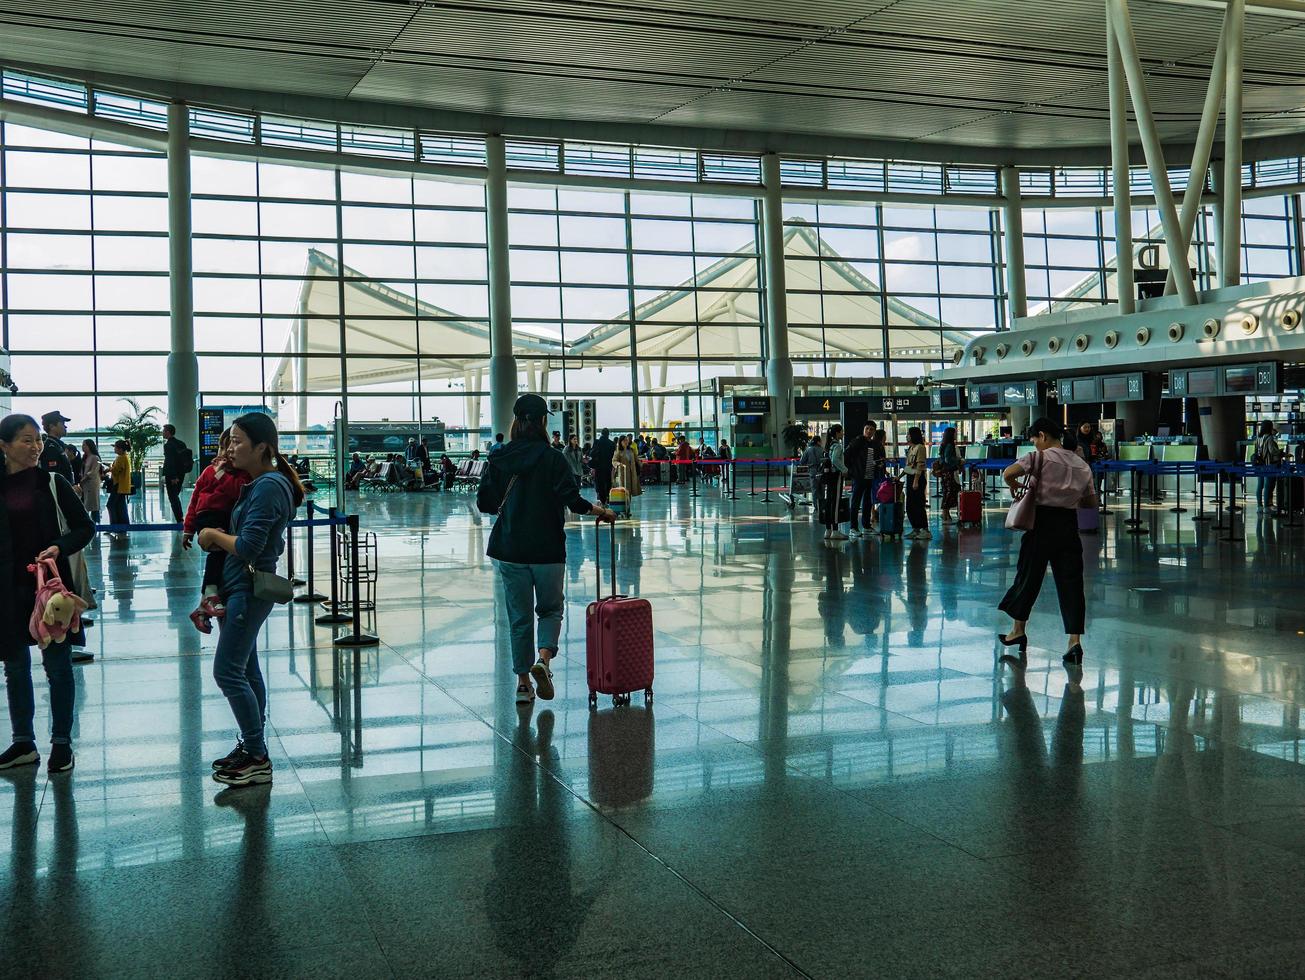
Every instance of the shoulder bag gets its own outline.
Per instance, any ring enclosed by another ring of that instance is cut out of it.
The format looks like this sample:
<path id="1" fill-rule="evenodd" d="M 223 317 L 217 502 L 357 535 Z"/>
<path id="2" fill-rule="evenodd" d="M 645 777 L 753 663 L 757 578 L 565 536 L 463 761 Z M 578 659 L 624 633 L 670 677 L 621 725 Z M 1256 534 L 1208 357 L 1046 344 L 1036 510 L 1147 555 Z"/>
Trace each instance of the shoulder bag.
<path id="1" fill-rule="evenodd" d="M 294 584 L 292 580 L 273 571 L 258 570 L 252 563 L 247 563 L 247 570 L 251 576 L 253 597 L 278 604 L 288 604 L 294 597 Z M 287 482 L 285 490 L 290 499 L 290 519 L 293 520 L 295 510 L 292 492 Z"/>
<path id="2" fill-rule="evenodd" d="M 68 561 L 71 577 L 72 591 L 86 602 L 88 609 L 97 608 L 94 591 L 90 585 L 88 568 L 83 551 L 64 556 Z M 54 503 L 60 536 L 67 535 L 69 528 L 61 507 L 55 482 L 54 474 L 50 474 L 49 486 Z"/>
<path id="3" fill-rule="evenodd" d="M 1036 504 L 1037 492 L 1043 464 L 1043 452 L 1037 452 L 1033 469 L 1025 476 L 1024 483 L 1016 494 L 1005 520 L 1006 529 L 1027 531 L 1033 529 L 1036 517 Z"/>

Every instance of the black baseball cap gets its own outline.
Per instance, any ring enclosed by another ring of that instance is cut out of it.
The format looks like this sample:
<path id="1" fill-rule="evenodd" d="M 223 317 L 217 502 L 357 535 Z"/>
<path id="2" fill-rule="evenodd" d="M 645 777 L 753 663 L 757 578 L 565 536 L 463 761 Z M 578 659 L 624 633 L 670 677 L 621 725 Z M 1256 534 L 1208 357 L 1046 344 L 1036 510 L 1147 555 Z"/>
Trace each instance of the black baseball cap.
<path id="1" fill-rule="evenodd" d="M 515 417 L 522 418 L 542 418 L 551 414 L 544 399 L 536 394 L 526 394 L 519 397 L 515 403 L 513 411 Z"/>
<path id="2" fill-rule="evenodd" d="M 42 423 L 47 426 L 59 421 L 66 422 L 72 421 L 69 417 L 63 416 L 60 411 L 55 410 L 44 414 L 41 418 Z"/>

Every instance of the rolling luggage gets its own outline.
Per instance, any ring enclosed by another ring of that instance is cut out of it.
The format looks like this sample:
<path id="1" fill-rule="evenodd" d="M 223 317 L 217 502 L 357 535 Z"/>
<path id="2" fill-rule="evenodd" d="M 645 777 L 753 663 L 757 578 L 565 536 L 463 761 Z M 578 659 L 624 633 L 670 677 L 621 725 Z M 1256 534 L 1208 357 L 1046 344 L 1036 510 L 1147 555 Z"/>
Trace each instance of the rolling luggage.
<path id="1" fill-rule="evenodd" d="M 885 538 L 902 538 L 903 534 L 904 506 L 901 501 L 895 500 L 891 502 L 881 502 L 878 507 L 879 534 Z"/>
<path id="2" fill-rule="evenodd" d="M 601 594 L 601 559 L 598 539 L 601 535 L 601 527 L 596 528 L 596 577 L 598 581 L 598 598 L 586 610 L 586 655 L 590 710 L 596 710 L 598 693 L 611 695 L 614 705 L 629 704 L 631 693 L 642 689 L 647 703 L 653 698 L 654 649 L 651 605 L 647 600 L 616 595 L 616 574 L 615 528 L 611 530 L 611 554 L 612 594 L 605 599 Z"/>
<path id="3" fill-rule="evenodd" d="M 623 516 L 628 516 L 630 512 L 629 507 L 629 497 L 628 490 L 623 487 L 613 487 L 609 493 L 608 506 L 617 514 Z"/>
<path id="4" fill-rule="evenodd" d="M 1077 522 L 1078 530 L 1082 533 L 1097 533 L 1099 529 L 1099 525 L 1100 519 L 1098 507 L 1079 507 L 1077 510 Z"/>
<path id="5" fill-rule="evenodd" d="M 975 490 L 962 490 L 958 496 L 958 526 L 963 527 L 967 525 L 974 527 L 981 527 L 983 515 L 982 498 L 982 493 Z"/>

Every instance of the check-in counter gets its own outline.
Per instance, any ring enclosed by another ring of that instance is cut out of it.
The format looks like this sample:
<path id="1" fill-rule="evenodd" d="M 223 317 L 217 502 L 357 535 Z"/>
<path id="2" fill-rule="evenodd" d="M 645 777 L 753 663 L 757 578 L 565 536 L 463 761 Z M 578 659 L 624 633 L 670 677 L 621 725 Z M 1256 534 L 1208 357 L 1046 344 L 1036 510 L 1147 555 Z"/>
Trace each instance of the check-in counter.
<path id="1" fill-rule="evenodd" d="M 1158 453 L 1158 461 L 1166 463 L 1191 463 L 1196 461 L 1198 446 L 1191 444 L 1164 444 L 1157 447 Z M 1194 472 L 1183 474 L 1177 483 L 1180 494 L 1196 494 L 1196 476 Z M 1173 477 L 1166 476 L 1162 478 L 1163 489 L 1167 491 L 1174 489 L 1175 482 Z"/>

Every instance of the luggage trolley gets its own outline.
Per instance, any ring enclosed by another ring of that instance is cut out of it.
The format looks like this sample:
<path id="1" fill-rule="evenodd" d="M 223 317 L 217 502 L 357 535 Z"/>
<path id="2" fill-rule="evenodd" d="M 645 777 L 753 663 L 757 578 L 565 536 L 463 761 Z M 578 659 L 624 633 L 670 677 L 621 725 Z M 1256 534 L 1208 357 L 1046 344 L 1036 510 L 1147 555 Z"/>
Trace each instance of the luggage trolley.
<path id="1" fill-rule="evenodd" d="M 789 493 L 779 495 L 792 512 L 800 502 L 804 506 L 813 507 L 815 501 L 814 486 L 810 467 L 794 461 L 790 480 Z"/>

